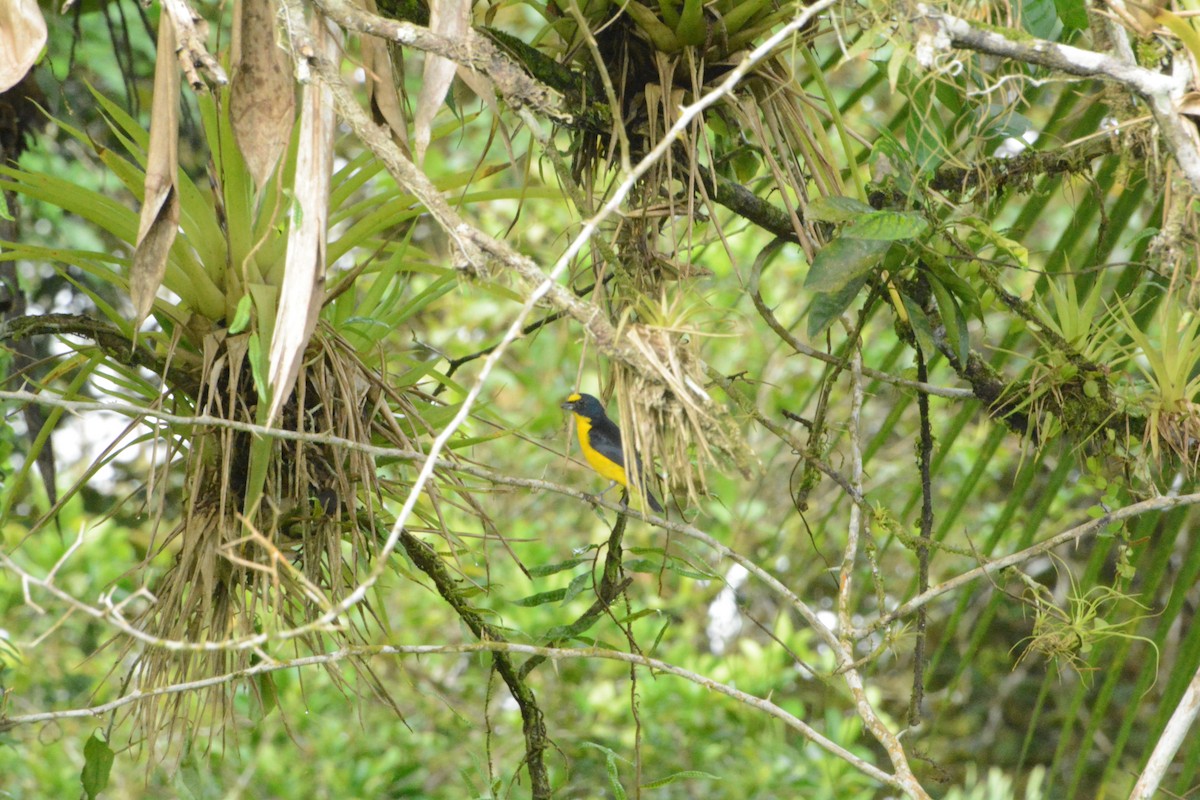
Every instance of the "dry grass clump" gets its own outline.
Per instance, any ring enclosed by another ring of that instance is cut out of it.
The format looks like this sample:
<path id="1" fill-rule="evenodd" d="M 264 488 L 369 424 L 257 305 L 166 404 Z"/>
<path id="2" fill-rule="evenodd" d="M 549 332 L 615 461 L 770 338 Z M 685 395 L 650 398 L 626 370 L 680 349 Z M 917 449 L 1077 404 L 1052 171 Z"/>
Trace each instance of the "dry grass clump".
<path id="1" fill-rule="evenodd" d="M 672 494 L 684 494 L 691 505 L 707 492 L 706 468 L 717 465 L 721 455 L 747 476 L 758 460 L 724 410 L 709 397 L 698 351 L 698 338 L 709 334 L 688 319 L 703 310 L 702 306 L 689 307 L 664 301 L 655 307 L 642 303 L 640 317 L 647 322 L 628 322 L 621 327 L 624 341 L 636 349 L 651 369 L 645 374 L 622 365 L 615 370 L 616 394 L 625 400 L 620 410 L 622 430 L 637 452 L 653 454 L 664 471 Z"/>
<path id="2" fill-rule="evenodd" d="M 388 386 L 382 375 L 362 362 L 347 344 L 323 326 L 313 338 L 293 396 L 286 404 L 277 429 L 307 435 L 313 440 L 285 440 L 221 426 L 179 438 L 192 446 L 181 455 L 185 480 L 182 520 L 150 554 L 149 559 L 166 548 L 175 552 L 175 563 L 152 590 L 155 600 L 135 623 L 164 646 L 148 646 L 137 653 L 130 684 L 143 691 L 244 669 L 268 655 L 276 646 L 244 647 L 236 643 L 262 633 L 288 631 L 285 658 L 368 642 L 374 610 L 367 599 L 325 625 L 312 625 L 355 588 L 377 557 L 389 521 L 383 519 L 380 470 L 374 457 L 345 443 L 361 443 L 416 451 L 423 431 L 413 429 L 421 416 L 409 396 Z M 261 417 L 246 338 L 221 334 L 206 339 L 205 368 L 195 412 L 238 423 L 256 423 Z M 145 740 L 158 744 L 199 725 L 219 730 L 231 717 L 237 684 L 222 682 L 197 695 L 172 694 L 144 700 L 135 710 Z M 385 469 L 391 490 L 406 489 L 404 463 Z M 354 662 L 362 680 L 380 698 L 387 697 L 362 661 Z M 438 492 L 430 491 L 432 528 L 439 529 Z M 336 664 L 328 670 L 335 683 L 347 685 Z M 251 683 L 252 691 L 261 692 L 261 682 Z"/>

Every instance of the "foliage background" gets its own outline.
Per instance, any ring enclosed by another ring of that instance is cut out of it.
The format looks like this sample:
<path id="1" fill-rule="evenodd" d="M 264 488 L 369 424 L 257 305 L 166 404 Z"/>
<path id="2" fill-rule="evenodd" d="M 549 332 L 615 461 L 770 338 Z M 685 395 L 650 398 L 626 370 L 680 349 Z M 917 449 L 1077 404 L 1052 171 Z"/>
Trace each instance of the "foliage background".
<path id="1" fill-rule="evenodd" d="M 882 9 L 846 5 L 813 32 L 820 77 L 805 66 L 803 45 L 784 52 L 820 125 L 800 125 L 832 167 L 803 163 L 810 199 L 773 181 L 765 145 L 727 123 L 705 129 L 740 182 L 777 204 L 844 195 L 922 216 L 929 234 L 879 259 L 914 303 L 906 327 L 879 273 L 847 309 L 866 366 L 909 380 L 918 377 L 914 345 L 926 347 L 931 385 L 969 387 L 948 353 L 920 345 L 923 302 L 931 338 L 951 307 L 918 286 L 926 264 L 943 258 L 969 286 L 956 295 L 971 346 L 1009 386 L 999 402 L 932 397 L 932 584 L 1138 500 L 1193 491 L 1196 362 L 1191 201 L 1142 123 L 1115 138 L 1105 120 L 1139 116 L 1129 97 L 1089 81 L 1020 82 L 1020 92 L 967 93 L 1008 73 L 963 56 L 964 73 L 918 70 L 900 24 Z M 919 780 L 934 796 L 1125 796 L 1200 659 L 1191 510 L 1152 512 L 944 596 L 929 606 L 923 723 L 902 739 Z M 844 476 L 861 444 L 873 540 L 854 565 L 856 626 L 916 594 L 922 486 L 914 464 L 921 421 L 914 391 L 872 378 L 854 432 L 848 380 L 776 336 L 752 301 L 754 264 L 775 237 L 724 209 L 696 204 L 648 238 L 662 258 L 638 261 L 625 224 L 601 230 L 627 262 L 586 251 L 571 267 L 573 289 L 615 272 L 601 304 L 616 322 L 634 318 L 689 337 L 691 348 L 749 404 L 710 383 L 721 417 L 739 431 L 758 462 L 745 478 L 731 460 L 707 470 L 708 496 L 680 498 L 671 511 L 777 576 L 832 624 L 852 501 L 828 478 L 810 489 L 798 443 Z M 2 733 L 0 789 L 16 798 L 77 794 L 87 739 L 101 729 L 118 754 L 105 796 L 519 797 L 528 791 L 519 712 L 482 653 L 415 657 L 380 656 L 230 685 L 230 707 L 210 715 L 211 694 L 187 698 L 175 713 L 191 725 L 148 730 L 126 714 L 20 726 Z M 595 658 L 544 664 L 531 678 L 553 745 L 546 760 L 562 797 L 881 797 L 890 791 L 777 722 L 691 683 Z M 770 700 L 868 761 L 887 768 L 883 747 L 865 732 L 831 653 L 777 594 L 688 539 L 631 519 L 624 539 L 630 588 L 580 643 L 641 652 Z M 544 643 L 549 632 L 580 617 L 596 597 L 586 575 L 600 571 L 615 515 L 565 494 L 475 480 L 423 508 L 427 539 L 476 591 L 469 602 L 513 640 Z M 325 313 L 372 342 L 391 375 L 417 380 L 430 430 L 443 426 L 482 366 L 476 358 L 446 379 L 449 365 L 498 341 L 512 319 L 521 286 L 455 272 L 455 244 L 426 215 L 382 227 L 331 269 L 330 286 L 379 241 L 410 242 L 397 267 L 369 267 L 350 296 L 389 296 L 374 319 L 333 307 Z M 83 543 L 57 572 L 56 585 L 86 602 L 157 586 L 178 551 L 154 552 L 151 460 L 157 457 L 167 521 L 179 519 L 186 472 L 129 436 L 115 460 L 68 497 L 54 524 L 41 519 L 49 504 L 28 466 L 29 444 L 16 406 L 7 410 L 4 551 L 31 574 L 46 575 L 82 531 Z M 147 118 L 156 13 L 112 3 L 84 9 L 89 33 L 105 18 L 119 35 L 78 36 L 55 14 L 40 82 L 55 120 L 20 162 L 27 173 L 55 175 L 135 209 L 139 201 L 101 162 L 101 151 L 124 152 L 119 128 L 101 119 L 98 96 Z M 576 447 L 557 403 L 572 390 L 609 391 L 616 373 L 578 324 L 560 319 L 509 346 L 453 446 L 454 456 L 501 474 L 597 490 L 596 478 L 564 454 Z M 506 111 L 511 155 L 488 107 L 458 84 L 440 113 L 423 169 L 474 224 L 548 269 L 587 216 L 566 200 L 548 152 Z M 39 614 L 13 570 L 0 571 L 0 639 L 6 716 L 95 705 L 120 696 L 134 654 L 109 641 L 114 631 L 34 592 Z M 395 554 L 355 623 L 365 644 L 433 644 L 475 641 L 409 559 Z M 31 314 L 55 311 L 134 317 L 125 289 L 63 261 L 20 259 Z M 813 267 L 800 246 L 787 246 L 763 268 L 759 287 L 776 320 L 812 347 L 846 355 L 846 329 L 811 334 Z M 856 643 L 870 698 L 894 731 L 905 728 L 913 682 L 915 621 Z M 70 396 L 146 399 L 117 358 L 101 362 L 85 387 L 63 388 L 83 372 L 71 356 L 97 357 L 88 339 L 40 338 L 43 388 Z M 130 256 L 130 243 L 26 193 L 20 197 L 20 244 Z M 54 436 L 62 486 L 74 485 L 121 429 L 91 414 L 62 417 Z M 997 22 L 1100 49 L 1100 24 L 1075 25 L 1051 3 L 990 9 Z M 476 7 L 475 24 L 496 23 L 566 62 L 568 47 L 540 28 L 556 12 L 534 3 Z M 185 91 L 180 167 L 202 188 L 210 171 L 203 107 Z M 1028 160 L 1002 176 L 993 153 L 1031 131 L 1031 152 L 1067 152 L 1078 161 L 1065 173 Z M 334 219 L 343 234 L 395 186 L 377 172 Z M 935 182 L 982 165 L 1004 186 L 961 194 Z M 1168 782 L 1180 794 L 1196 782 L 1200 747 L 1184 746 Z M 380 511 L 395 513 L 412 472 L 389 464 Z M 645 207 L 686 197 L 678 175 L 643 190 Z M 337 168 L 369 159 L 357 137 L 341 132 Z M 333 649 L 343 641 L 334 635 L 273 651 L 275 658 Z M 202 6 L 217 54 L 228 40 L 221 8 Z M 1162 35 L 1140 39 L 1142 64 L 1181 46 Z M 1155 355 L 1183 377 L 1181 392 L 1167 393 Z M 418 95 L 421 57 L 409 52 L 404 87 Z M 563 150 L 597 145 L 560 128 L 552 141 Z M 487 527 L 491 523 L 534 577 L 524 576 Z M 598 198 L 617 172 L 598 170 L 589 189 Z M 811 224 L 816 245 L 837 237 L 835 226 Z M 810 439 L 807 427 L 826 404 L 827 427 Z M 995 409 L 1033 421 L 1016 434 Z M 673 276 L 664 261 L 704 270 Z M 793 441 L 766 430 L 762 418 L 787 429 Z"/>

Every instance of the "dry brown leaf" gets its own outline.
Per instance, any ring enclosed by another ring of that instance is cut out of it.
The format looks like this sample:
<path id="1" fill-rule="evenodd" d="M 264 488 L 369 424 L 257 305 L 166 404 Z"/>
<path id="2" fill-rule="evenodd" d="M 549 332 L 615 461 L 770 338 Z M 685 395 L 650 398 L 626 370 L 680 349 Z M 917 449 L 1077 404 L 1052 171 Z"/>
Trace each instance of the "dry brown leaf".
<path id="1" fill-rule="evenodd" d="M 233 35 L 233 76 L 230 91 L 230 119 L 236 143 L 260 191 L 271 175 L 276 164 L 288 145 L 294 123 L 295 101 L 290 59 L 276 43 L 273 0 L 238 0 Z"/>
<path id="2" fill-rule="evenodd" d="M 178 163 L 177 155 L 180 93 L 180 80 L 174 28 L 167 19 L 160 20 L 157 49 L 149 147 L 144 188 L 144 196 L 135 251 L 131 267 L 130 290 L 135 310 L 135 329 L 139 327 L 149 313 L 164 276 L 170 248 L 177 233 L 180 211 L 175 185 Z"/>
<path id="3" fill-rule="evenodd" d="M 131 263 L 130 290 L 135 308 L 135 328 L 140 326 L 151 310 L 157 291 L 163 280 L 170 250 L 177 233 L 180 215 L 180 203 L 174 187 L 170 187 L 168 194 L 146 233 L 137 246 Z"/>
<path id="4" fill-rule="evenodd" d="M 407 124 L 389 51 L 389 44 L 378 37 L 364 36 L 360 41 L 368 98 L 392 132 L 394 138 L 406 154 L 409 153 Z M 369 13 L 378 13 L 375 0 L 365 0 L 364 5 Z"/>
<path id="5" fill-rule="evenodd" d="M 427 53 L 424 68 L 423 79 L 414 122 L 414 145 L 417 164 L 422 164 L 424 155 L 430 141 L 432 123 L 443 103 L 451 85 L 457 68 L 454 62 Z M 430 29 L 455 41 L 463 39 L 469 27 L 471 12 L 471 0 L 433 0 L 430 4 Z"/>
<path id="6" fill-rule="evenodd" d="M 1193 91 L 1186 94 L 1176 102 L 1176 110 L 1181 114 L 1196 117 L 1200 117 L 1200 92 Z"/>
<path id="7" fill-rule="evenodd" d="M 47 36 L 46 24 L 36 0 L 0 0 L 0 92 L 6 91 L 20 81 L 28 72 L 36 60 L 46 42 Z"/>
<path id="8" fill-rule="evenodd" d="M 273 392 L 268 424 L 272 424 L 291 393 L 309 340 L 315 327 L 324 298 L 326 242 L 330 187 L 336 126 L 331 94 L 321 83 L 312 80 L 303 90 L 299 140 L 297 152 L 293 207 L 291 215 L 285 270 L 270 351 L 269 380 Z M 340 51 L 339 39 L 326 25 L 323 17 L 314 11 L 312 22 L 314 47 L 321 56 L 335 61 Z"/>

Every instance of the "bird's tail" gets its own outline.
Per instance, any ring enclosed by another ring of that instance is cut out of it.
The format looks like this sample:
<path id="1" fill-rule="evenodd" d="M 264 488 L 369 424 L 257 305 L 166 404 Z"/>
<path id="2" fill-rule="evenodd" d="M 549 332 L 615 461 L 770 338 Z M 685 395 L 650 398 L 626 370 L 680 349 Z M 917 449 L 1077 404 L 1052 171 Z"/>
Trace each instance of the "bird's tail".
<path id="1" fill-rule="evenodd" d="M 651 509 L 656 513 L 660 514 L 664 513 L 664 509 L 655 496 L 648 488 L 646 484 L 642 483 L 639 494 L 644 498 Z"/>
<path id="2" fill-rule="evenodd" d="M 648 488 L 648 484 L 645 479 L 646 472 L 642 470 L 642 464 L 639 453 L 637 462 L 638 470 L 638 477 L 640 481 L 640 493 L 645 499 L 651 509 L 656 513 L 663 514 L 664 510 L 658 500 Z"/>

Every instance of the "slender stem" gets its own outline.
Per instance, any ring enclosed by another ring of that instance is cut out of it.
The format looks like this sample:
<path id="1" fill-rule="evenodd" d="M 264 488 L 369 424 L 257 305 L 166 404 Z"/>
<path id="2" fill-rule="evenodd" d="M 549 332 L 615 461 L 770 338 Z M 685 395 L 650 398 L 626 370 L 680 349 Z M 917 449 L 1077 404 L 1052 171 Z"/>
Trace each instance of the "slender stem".
<path id="1" fill-rule="evenodd" d="M 775 717 L 810 741 L 880 783 L 902 789 L 898 780 L 824 736 L 803 721 L 774 703 L 686 669 L 641 654 L 595 648 L 553 648 L 498 641 L 481 641 L 476 643 L 439 645 L 399 645 L 348 647 L 332 652 L 281 661 L 267 660 L 241 670 L 146 691 L 137 690 L 107 703 L 91 707 L 13 716 L 0 720 L 0 733 L 18 726 L 65 719 L 94 717 L 150 697 L 179 694 L 223 684 L 243 678 L 313 665 L 329 664 L 352 658 L 387 655 L 451 655 L 487 652 L 497 652 L 514 655 L 542 656 L 553 661 L 603 659 L 644 667 L 661 674 L 668 674 L 696 684 Z"/>

